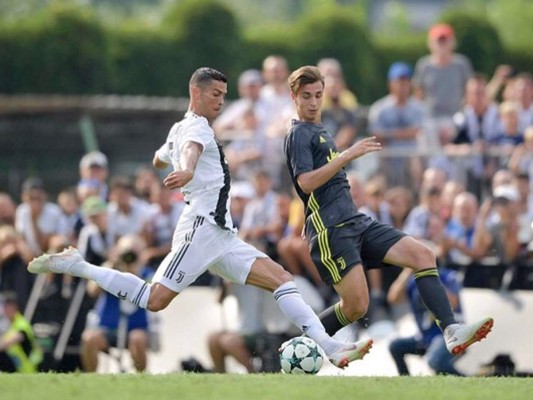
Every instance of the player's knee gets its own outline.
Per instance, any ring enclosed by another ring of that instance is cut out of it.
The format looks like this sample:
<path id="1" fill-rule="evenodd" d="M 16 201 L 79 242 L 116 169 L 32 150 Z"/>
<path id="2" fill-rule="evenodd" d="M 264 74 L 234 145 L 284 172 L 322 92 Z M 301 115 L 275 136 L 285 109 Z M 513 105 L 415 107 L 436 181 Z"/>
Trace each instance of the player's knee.
<path id="1" fill-rule="evenodd" d="M 419 242 L 419 245 L 413 250 L 412 254 L 413 260 L 413 268 L 416 272 L 416 270 L 425 269 L 436 265 L 436 256 L 433 250 L 424 244 Z"/>
<path id="2" fill-rule="evenodd" d="M 343 305 L 342 310 L 343 314 L 349 321 L 353 322 L 363 317 L 367 313 L 368 309 L 368 302 L 360 302 L 356 304 L 351 304 Z"/>

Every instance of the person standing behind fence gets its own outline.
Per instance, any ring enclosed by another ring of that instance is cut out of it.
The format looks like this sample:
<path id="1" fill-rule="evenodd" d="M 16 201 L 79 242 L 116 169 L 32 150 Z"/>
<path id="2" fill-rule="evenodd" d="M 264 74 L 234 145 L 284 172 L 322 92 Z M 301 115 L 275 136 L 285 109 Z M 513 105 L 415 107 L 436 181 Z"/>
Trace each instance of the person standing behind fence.
<path id="1" fill-rule="evenodd" d="M 383 145 L 385 151 L 391 151 L 382 158 L 381 167 L 386 175 L 388 186 L 405 186 L 417 188 L 420 184 L 422 171 L 421 159 L 417 157 L 418 149 L 417 138 L 421 135 L 425 117 L 425 111 L 421 102 L 411 96 L 411 82 L 412 70 L 411 66 L 403 62 L 395 62 L 390 67 L 388 72 L 389 94 L 383 98 L 373 103 L 369 111 L 369 132 L 377 138 Z"/>
<path id="2" fill-rule="evenodd" d="M 424 147 L 431 157 L 429 161 L 431 166 L 439 165 L 443 168 L 450 168 L 449 162 L 446 157 L 440 156 L 443 146 L 451 141 L 454 135 L 453 116 L 460 108 L 462 104 L 467 80 L 472 76 L 473 72 L 469 59 L 463 55 L 455 53 L 456 41 L 454 30 L 450 25 L 440 23 L 432 26 L 428 33 L 428 46 L 431 54 L 422 57 L 417 61 L 413 78 L 413 84 L 416 97 L 422 100 L 428 109 L 429 116 L 426 126 L 427 131 L 425 136 Z"/>

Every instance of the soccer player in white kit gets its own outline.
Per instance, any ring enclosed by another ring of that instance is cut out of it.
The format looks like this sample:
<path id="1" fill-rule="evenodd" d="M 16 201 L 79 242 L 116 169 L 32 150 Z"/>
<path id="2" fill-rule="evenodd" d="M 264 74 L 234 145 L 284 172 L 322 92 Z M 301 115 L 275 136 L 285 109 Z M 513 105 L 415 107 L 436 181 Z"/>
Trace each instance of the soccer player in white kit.
<path id="1" fill-rule="evenodd" d="M 183 119 L 172 127 L 165 143 L 155 154 L 153 161 L 154 167 L 162 169 L 171 164 L 174 169 L 164 180 L 164 184 L 171 189 L 181 189 L 186 205 L 175 230 L 172 249 L 159 266 L 151 285 L 134 275 L 92 265 L 86 262 L 74 247 L 57 254 L 45 254 L 33 260 L 27 267 L 31 273 L 65 273 L 95 281 L 101 288 L 120 298 L 152 311 L 161 311 L 183 290 L 207 270 L 217 274 L 235 283 L 252 285 L 272 292 L 282 312 L 309 337 L 319 344 L 333 364 L 340 368 L 346 367 L 351 361 L 363 358 L 372 345 L 371 340 L 362 340 L 356 343 L 340 343 L 329 336 L 317 316 L 301 297 L 289 273 L 263 253 L 238 238 L 230 216 L 230 175 L 222 148 L 216 141 L 211 124 L 221 111 L 227 91 L 227 80 L 224 74 L 211 68 L 200 68 L 192 74 L 189 85 L 190 100 L 189 109 Z"/>

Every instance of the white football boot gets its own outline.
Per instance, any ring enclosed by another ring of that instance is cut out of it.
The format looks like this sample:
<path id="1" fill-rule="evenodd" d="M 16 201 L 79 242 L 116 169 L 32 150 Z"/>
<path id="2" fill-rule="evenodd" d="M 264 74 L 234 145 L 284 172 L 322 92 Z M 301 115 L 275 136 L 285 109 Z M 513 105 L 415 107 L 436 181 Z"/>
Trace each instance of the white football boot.
<path id="1" fill-rule="evenodd" d="M 474 343 L 483 340 L 490 332 L 493 326 L 494 322 L 493 318 L 487 317 L 478 322 L 470 324 L 454 324 L 447 326 L 444 332 L 444 337 L 448 351 L 454 355 L 462 355 L 468 347 Z"/>

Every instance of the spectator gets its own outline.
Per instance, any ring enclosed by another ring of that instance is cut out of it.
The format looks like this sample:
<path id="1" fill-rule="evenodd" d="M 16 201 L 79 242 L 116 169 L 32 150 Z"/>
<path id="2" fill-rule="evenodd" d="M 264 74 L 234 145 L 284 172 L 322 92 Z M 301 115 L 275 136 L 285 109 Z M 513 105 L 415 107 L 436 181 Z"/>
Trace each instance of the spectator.
<path id="1" fill-rule="evenodd" d="M 448 179 L 447 173 L 443 170 L 438 168 L 427 168 L 424 172 L 422 178 L 422 188 L 428 188 L 433 187 L 437 188 L 441 191 L 444 190 L 444 187 Z"/>
<path id="2" fill-rule="evenodd" d="M 405 187 L 399 186 L 388 189 L 385 193 L 385 200 L 389 205 L 389 211 L 391 219 L 391 225 L 397 229 L 403 230 L 408 216 L 413 206 L 413 195 L 411 191 Z"/>
<path id="3" fill-rule="evenodd" d="M 395 339 L 390 342 L 389 349 L 397 368 L 399 375 L 410 375 L 405 359 L 406 355 L 413 354 L 426 357 L 428 364 L 436 374 L 462 375 L 454 366 L 456 358 L 447 351 L 443 336 L 433 316 L 428 311 L 422 301 L 414 280 L 409 270 L 404 269 L 391 287 L 387 296 L 390 303 L 395 304 L 407 298 L 418 329 L 417 335 Z M 459 300 L 460 285 L 456 273 L 450 270 L 439 268 L 439 276 L 445 288 L 448 298 L 456 316 L 460 321 L 461 308 Z"/>
<path id="4" fill-rule="evenodd" d="M 457 181 L 449 180 L 445 184 L 442 190 L 441 197 L 441 209 L 439 213 L 444 222 L 447 222 L 452 216 L 454 204 L 456 197 L 462 193 L 465 192 L 465 188 L 463 184 Z"/>
<path id="5" fill-rule="evenodd" d="M 524 136 L 524 143 L 519 145 L 515 146 L 512 152 L 507 167 L 508 165 L 509 170 L 516 174 L 525 173 L 532 177 L 533 177 L 533 124 L 526 129 Z M 530 190 L 533 194 L 533 185 Z"/>
<path id="6" fill-rule="evenodd" d="M 383 145 L 385 151 L 390 150 L 385 158 L 382 158 L 382 169 L 386 173 L 388 186 L 398 185 L 419 187 L 421 178 L 422 168 L 420 159 L 416 155 L 418 146 L 417 141 L 425 119 L 425 112 L 422 104 L 416 99 L 411 96 L 411 82 L 412 70 L 411 66 L 403 62 L 395 62 L 390 67 L 388 72 L 389 94 L 372 105 L 369 111 L 370 134 L 375 136 Z"/>
<path id="7" fill-rule="evenodd" d="M 99 151 L 91 151 L 82 157 L 79 164 L 80 178 L 80 182 L 89 181 L 94 181 L 98 182 L 99 192 L 103 199 L 107 199 L 108 193 L 107 179 L 109 174 L 108 161 L 106 155 Z"/>
<path id="8" fill-rule="evenodd" d="M 465 266 L 477 259 L 478 255 L 474 246 L 474 235 L 479 206 L 476 196 L 468 192 L 464 192 L 457 195 L 453 204 L 453 210 L 451 219 L 447 222 L 444 233 L 444 238 L 441 244 L 441 256 L 445 261 L 446 265 Z"/>
<path id="9" fill-rule="evenodd" d="M 170 251 L 172 242 L 173 231 L 185 206 L 184 200 L 174 201 L 172 197 L 174 192 L 159 182 L 151 190 L 150 200 L 152 204 L 153 211 L 148 219 L 146 227 L 146 240 L 148 245 L 142 254 L 142 260 L 150 266 L 155 269 Z"/>
<path id="10" fill-rule="evenodd" d="M 450 25 L 440 23 L 432 26 L 428 33 L 428 46 L 431 54 L 422 57 L 416 64 L 413 82 L 417 96 L 422 99 L 429 109 L 430 118 L 451 118 L 460 108 L 462 102 L 467 81 L 473 73 L 470 61 L 463 55 L 454 53 L 456 42 L 454 30 Z"/>
<path id="11" fill-rule="evenodd" d="M 95 372 L 98 367 L 98 353 L 118 346 L 120 351 L 127 348 L 132 358 L 136 371 L 141 372 L 145 370 L 147 365 L 147 352 L 149 345 L 149 319 L 147 311 L 101 290 L 93 281 L 88 281 L 88 293 L 92 296 L 98 298 L 94 311 L 95 320 L 86 328 L 82 335 L 82 361 L 85 372 Z M 112 254 L 110 264 L 102 266 L 102 268 L 113 268 L 134 274 L 146 279 L 150 276 L 151 272 L 140 263 L 140 256 L 145 244 L 140 237 L 133 235 L 127 235 L 120 238 Z"/>
<path id="12" fill-rule="evenodd" d="M 16 293 L 12 292 L 2 292 L 3 311 L 9 322 L 9 327 L 0 339 L 0 372 L 9 372 L 34 373 L 38 371 L 38 367 L 43 358 L 43 354 L 36 341 L 34 333 L 31 324 L 20 314 Z"/>
<path id="13" fill-rule="evenodd" d="M 356 207 L 363 207 L 366 203 L 364 196 L 363 184 L 359 175 L 356 171 L 349 171 L 347 174 L 347 179 L 350 186 L 350 195 Z"/>
<path id="14" fill-rule="evenodd" d="M 82 211 L 87 223 L 80 232 L 77 246 L 80 252 L 87 261 L 96 265 L 101 265 L 108 259 L 108 251 L 112 244 L 111 240 L 108 234 L 108 205 L 98 196 L 92 196 L 85 200 L 82 206 Z"/>
<path id="15" fill-rule="evenodd" d="M 266 123 L 264 147 L 262 148 L 263 158 L 264 162 L 262 166 L 271 176 L 274 189 L 279 192 L 290 192 L 285 188 L 290 187 L 290 180 L 283 155 L 283 144 L 285 136 L 291 120 L 295 115 L 295 111 L 287 82 L 289 74 L 288 62 L 285 58 L 279 55 L 270 55 L 264 59 L 262 71 L 265 84 L 262 88 L 260 96 L 268 103 L 269 119 Z"/>
<path id="16" fill-rule="evenodd" d="M 33 282 L 33 278 L 26 269 L 27 263 L 25 259 L 24 253 L 28 251 L 27 247 L 20 236 L 11 225 L 2 225 L 0 228 L 0 292 L 13 292 L 17 294 L 18 309 L 24 310 L 32 288 Z"/>
<path id="17" fill-rule="evenodd" d="M 246 206 L 250 200 L 254 199 L 256 195 L 255 190 L 252 184 L 247 181 L 237 181 L 231 185 L 230 193 L 231 199 L 230 211 L 233 223 L 235 228 L 240 229 Z"/>
<path id="18" fill-rule="evenodd" d="M 530 73 L 522 73 L 516 77 L 514 85 L 515 97 L 516 95 L 515 101 L 518 102 L 520 110 L 519 121 L 519 129 L 522 133 L 528 126 L 533 126 L 533 79 Z"/>
<path id="19" fill-rule="evenodd" d="M 357 122 L 355 114 L 353 110 L 341 105 L 341 96 L 344 85 L 342 78 L 335 75 L 327 75 L 325 78 L 324 97 L 330 99 L 330 107 L 323 109 L 321 122 L 324 127 L 334 138 L 338 151 L 342 151 L 352 145 L 355 139 L 357 132 Z"/>
<path id="20" fill-rule="evenodd" d="M 35 256 L 39 256 L 48 250 L 49 244 L 49 240 L 52 235 L 60 233 L 61 209 L 55 204 L 47 201 L 47 194 L 44 188 L 43 182 L 37 178 L 29 178 L 23 183 L 22 190 L 22 203 L 17 207 L 16 212 L 15 225 L 17 230 L 22 236 Z"/>
<path id="21" fill-rule="evenodd" d="M 268 100 L 260 95 L 263 84 L 263 79 L 259 70 L 250 69 L 245 71 L 239 76 L 238 85 L 239 98 L 228 106 L 212 124 L 218 139 L 230 141 L 225 147 L 225 152 L 232 175 L 238 180 L 249 180 L 253 175 L 267 160 L 263 158 L 263 151 L 265 143 L 266 128 L 270 121 L 270 104 Z"/>
<path id="22" fill-rule="evenodd" d="M 499 112 L 501 123 L 501 129 L 495 137 L 490 140 L 490 147 L 502 156 L 509 156 L 514 148 L 518 145 L 523 143 L 524 139 L 523 133 L 519 129 L 519 119 L 520 109 L 517 103 L 507 101 L 500 104 L 499 108 Z"/>
<path id="23" fill-rule="evenodd" d="M 256 197 L 246 205 L 240 230 L 240 235 L 242 239 L 252 244 L 260 250 L 265 252 L 271 257 L 275 255 L 275 247 L 280 237 L 282 222 L 278 214 L 277 203 L 278 194 L 272 190 L 272 180 L 266 171 L 258 171 L 254 177 L 253 184 L 255 189 Z"/>
<path id="24" fill-rule="evenodd" d="M 277 250 L 283 265 L 291 274 L 305 277 L 311 280 L 316 287 L 324 286 L 309 253 L 307 241 L 302 236 L 305 220 L 304 206 L 302 201 L 297 196 L 293 196 L 290 207 L 288 223 L 288 232 L 279 241 L 277 245 Z"/>
<path id="25" fill-rule="evenodd" d="M 337 102 L 339 106 L 353 112 L 358 106 L 356 95 L 346 87 L 344 76 L 341 64 L 336 58 L 323 58 L 318 61 L 317 66 L 320 72 L 327 80 L 329 77 L 333 78 L 337 85 L 339 92 Z M 333 106 L 333 100 L 326 91 L 324 94 L 324 100 L 322 106 L 323 112 Z"/>
<path id="26" fill-rule="evenodd" d="M 137 198 L 147 203 L 151 203 L 150 202 L 152 191 L 156 189 L 160 182 L 158 175 L 155 169 L 147 165 L 145 165 L 138 168 L 135 174 L 134 185 L 134 193 Z"/>
<path id="27" fill-rule="evenodd" d="M 513 179 L 512 188 L 515 188 L 518 195 L 518 200 L 516 205 L 517 209 L 519 225 L 518 238 L 521 253 L 525 253 L 528 243 L 533 242 L 533 203 L 531 195 L 529 191 L 530 181 L 530 176 L 527 174 L 521 173 L 523 174 L 517 174 Z"/>
<path id="28" fill-rule="evenodd" d="M 60 230 L 61 234 L 67 236 L 68 240 L 73 243 L 77 242 L 78 235 L 84 224 L 83 218 L 79 209 L 79 205 L 78 198 L 74 190 L 66 189 L 60 192 L 58 196 L 57 201 L 62 213 L 61 220 L 61 226 Z"/>
<path id="29" fill-rule="evenodd" d="M 466 182 L 467 188 L 478 196 L 483 194 L 496 166 L 485 153 L 488 148 L 488 142 L 498 136 L 499 116 L 497 104 L 490 102 L 487 93 L 487 81 L 482 75 L 476 75 L 469 79 L 466 86 L 465 105 L 462 110 L 454 115 L 454 123 L 458 132 L 451 144 L 447 146 L 448 153 L 459 157 L 455 161 L 459 163 L 460 171 L 467 174 L 461 180 Z"/>
<path id="30" fill-rule="evenodd" d="M 417 61 L 413 78 L 413 83 L 416 96 L 424 102 L 429 112 L 422 148 L 430 152 L 428 162 L 430 166 L 438 166 L 445 169 L 450 169 L 450 163 L 443 153 L 443 148 L 450 143 L 454 136 L 453 115 L 459 111 L 463 101 L 466 83 L 473 73 L 470 61 L 464 56 L 454 52 L 456 41 L 453 29 L 449 24 L 435 24 L 428 31 L 428 45 L 430 53 Z"/>
<path id="31" fill-rule="evenodd" d="M 15 226 L 15 219 L 16 205 L 9 194 L 0 192 L 0 226 L 6 224 L 4 225 L 8 225 Z"/>
<path id="32" fill-rule="evenodd" d="M 134 196 L 134 189 L 130 180 L 126 177 L 116 176 L 111 180 L 110 197 L 110 201 L 108 211 L 109 224 L 107 233 L 110 239 L 110 243 L 114 244 L 122 236 L 128 234 L 136 234 L 143 235 L 150 212 L 150 211 L 145 203 Z"/>
<path id="33" fill-rule="evenodd" d="M 404 232 L 416 238 L 421 239 L 426 241 L 430 241 L 431 237 L 430 227 L 431 217 L 433 215 L 440 219 L 441 197 L 441 192 L 439 188 L 435 187 L 425 188 L 422 191 L 419 206 L 414 207 L 407 218 L 404 230 Z"/>
<path id="34" fill-rule="evenodd" d="M 508 265 L 516 260 L 518 254 L 519 246 L 518 238 L 519 226 L 516 203 L 518 200 L 518 192 L 513 188 L 506 185 L 502 185 L 495 188 L 493 194 L 493 198 L 486 199 L 480 208 L 479 217 L 477 221 L 474 237 L 474 246 L 481 257 L 488 258 L 492 258 L 491 264 L 503 264 Z"/>
<path id="35" fill-rule="evenodd" d="M 392 225 L 392 220 L 390 214 L 389 204 L 385 200 L 385 196 L 386 186 L 383 180 L 374 178 L 366 182 L 364 186 L 365 201 L 365 205 L 360 207 L 359 211 L 384 224 Z"/>

